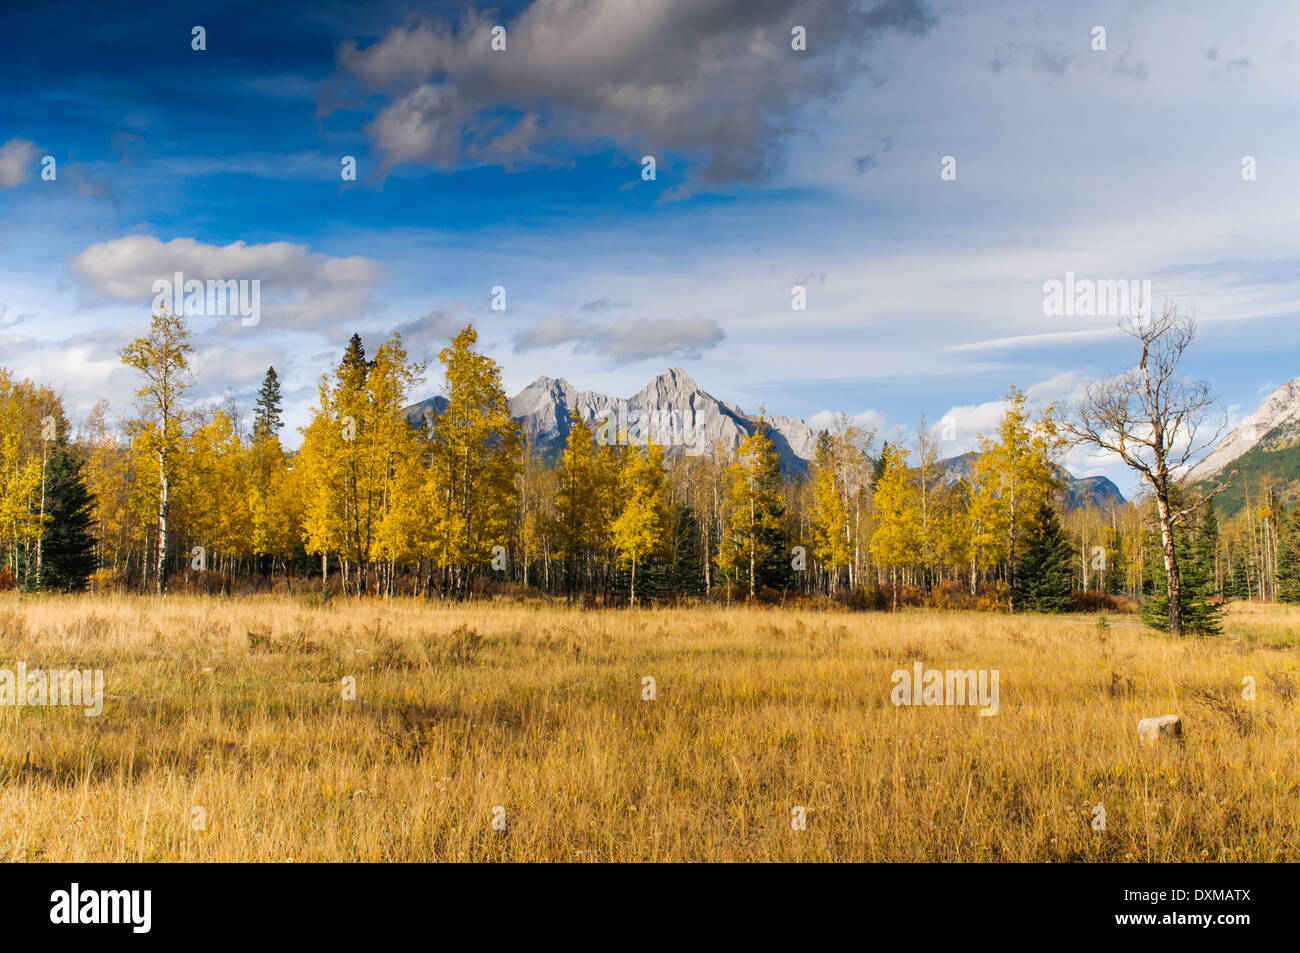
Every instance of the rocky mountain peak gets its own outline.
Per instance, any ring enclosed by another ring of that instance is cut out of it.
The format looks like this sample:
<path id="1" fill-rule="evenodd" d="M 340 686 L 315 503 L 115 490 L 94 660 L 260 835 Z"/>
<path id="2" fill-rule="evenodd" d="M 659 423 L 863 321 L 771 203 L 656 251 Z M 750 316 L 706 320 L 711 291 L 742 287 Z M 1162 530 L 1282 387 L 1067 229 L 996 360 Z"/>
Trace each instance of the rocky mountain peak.
<path id="1" fill-rule="evenodd" d="M 696 382 L 683 369 L 674 367 L 664 371 L 639 392 L 634 399 L 641 403 L 665 406 L 671 405 L 681 407 L 689 404 L 695 393 L 702 393 Z"/>
<path id="2" fill-rule="evenodd" d="M 1226 435 L 1206 457 L 1188 472 L 1188 479 L 1193 483 L 1216 475 L 1231 463 L 1258 445 L 1266 447 L 1271 443 L 1281 443 L 1295 437 L 1300 428 L 1300 377 L 1276 389 L 1255 412 L 1246 417 L 1239 426 Z"/>

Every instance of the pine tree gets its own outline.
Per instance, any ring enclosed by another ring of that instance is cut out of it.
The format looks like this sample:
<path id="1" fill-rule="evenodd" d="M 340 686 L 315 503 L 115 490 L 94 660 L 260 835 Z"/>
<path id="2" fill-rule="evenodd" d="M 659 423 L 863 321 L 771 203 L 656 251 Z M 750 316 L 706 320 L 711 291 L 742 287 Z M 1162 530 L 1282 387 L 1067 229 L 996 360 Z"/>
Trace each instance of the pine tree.
<path id="1" fill-rule="evenodd" d="M 85 590 L 89 578 L 96 568 L 96 542 L 93 532 L 95 500 L 87 488 L 82 461 L 71 453 L 65 441 L 60 441 L 50 458 L 46 472 L 46 513 L 51 518 L 44 532 L 41 589 L 48 591 L 74 592 Z"/>
<path id="2" fill-rule="evenodd" d="M 255 406 L 254 431 L 256 437 L 264 433 L 277 434 L 283 424 L 281 416 L 282 402 L 281 389 L 277 373 L 273 365 L 267 369 Z"/>
<path id="3" fill-rule="evenodd" d="M 1068 610 L 1073 589 L 1073 550 L 1061 526 L 1055 509 L 1048 500 L 1040 504 L 1032 526 L 1026 536 L 1016 580 L 1018 606 L 1029 611 L 1060 613 Z"/>
<path id="4" fill-rule="evenodd" d="M 1288 516 L 1279 517 L 1279 544 L 1277 558 L 1276 580 L 1278 601 L 1289 604 L 1300 603 L 1300 500 L 1296 501 Z"/>
<path id="5" fill-rule="evenodd" d="M 354 332 L 350 338 L 342 359 L 338 368 L 339 377 L 346 383 L 359 388 L 364 381 L 372 362 L 367 362 L 364 346 L 359 334 Z"/>

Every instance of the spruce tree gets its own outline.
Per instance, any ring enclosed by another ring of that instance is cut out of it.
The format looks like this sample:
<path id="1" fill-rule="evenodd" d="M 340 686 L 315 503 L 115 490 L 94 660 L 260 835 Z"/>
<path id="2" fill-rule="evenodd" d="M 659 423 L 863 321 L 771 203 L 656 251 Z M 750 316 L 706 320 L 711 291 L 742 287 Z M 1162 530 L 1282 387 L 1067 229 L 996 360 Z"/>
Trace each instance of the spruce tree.
<path id="1" fill-rule="evenodd" d="M 1055 510 L 1049 501 L 1044 501 L 1037 512 L 1034 524 L 1027 536 L 1016 576 L 1017 604 L 1030 611 L 1058 613 L 1068 611 L 1073 587 L 1073 550 L 1061 526 Z"/>
<path id="2" fill-rule="evenodd" d="M 46 469 L 46 512 L 50 519 L 43 536 L 40 588 L 46 591 L 74 592 L 84 590 L 96 566 L 95 540 L 92 530 L 95 499 L 88 489 L 84 478 L 82 461 L 71 452 L 64 440 L 60 440 L 49 460 Z"/>
<path id="3" fill-rule="evenodd" d="M 880 480 L 887 466 L 887 458 L 892 445 L 886 440 L 882 442 L 881 451 L 877 458 L 874 462 L 872 470 L 872 486 L 875 486 Z"/>
<path id="4" fill-rule="evenodd" d="M 275 366 L 269 366 L 255 404 L 255 413 L 254 432 L 256 436 L 265 433 L 275 434 L 284 425 L 281 417 L 282 401 L 281 388 Z"/>
<path id="5" fill-rule="evenodd" d="M 344 385 L 358 389 L 364 384 L 373 363 L 367 360 L 364 346 L 359 334 L 354 332 L 349 341 L 338 369 L 340 379 Z"/>
<path id="6" fill-rule="evenodd" d="M 667 589 L 675 597 L 698 597 L 704 593 L 703 565 L 700 549 L 700 527 L 693 510 L 688 504 L 677 508 L 670 541 L 672 555 L 667 574 Z"/>
<path id="7" fill-rule="evenodd" d="M 1229 577 L 1225 586 L 1225 594 L 1231 599 L 1248 599 L 1250 594 L 1250 585 L 1248 575 L 1250 571 L 1250 562 L 1244 554 L 1238 552 L 1236 556 L 1231 562 L 1231 567 Z"/>

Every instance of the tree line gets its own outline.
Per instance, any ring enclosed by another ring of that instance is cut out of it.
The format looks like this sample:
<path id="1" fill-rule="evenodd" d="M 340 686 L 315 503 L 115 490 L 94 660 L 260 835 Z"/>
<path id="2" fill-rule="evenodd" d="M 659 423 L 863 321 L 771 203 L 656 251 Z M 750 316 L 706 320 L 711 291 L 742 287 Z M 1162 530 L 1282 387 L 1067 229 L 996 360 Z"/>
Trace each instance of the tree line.
<path id="1" fill-rule="evenodd" d="M 1035 415 L 1014 386 L 996 432 L 981 438 L 970 471 L 955 479 L 941 464 L 938 442 L 922 418 L 910 438 L 883 442 L 842 415 L 819 436 L 808 472 L 786 477 L 764 421 L 732 447 L 719 443 L 696 455 L 678 454 L 643 435 L 599 433 L 575 414 L 561 452 L 549 458 L 531 446 L 510 414 L 498 364 L 476 349 L 477 333 L 468 325 L 437 355 L 446 406 L 419 422 L 406 415 L 428 367 L 409 355 L 396 332 L 370 355 L 354 333 L 336 366 L 320 380 L 317 401 L 296 452 L 282 448 L 282 396 L 276 370 L 269 367 L 248 422 L 233 400 L 219 406 L 193 403 L 190 332 L 183 315 L 154 314 L 148 334 L 122 349 L 121 358 L 141 379 L 133 414 L 116 422 L 101 401 L 73 435 L 57 393 L 0 371 L 0 585 L 63 591 L 96 588 L 251 590 L 278 587 L 350 597 L 407 595 L 462 599 L 486 591 L 542 594 L 614 606 L 694 600 L 818 601 L 883 608 L 912 604 L 1049 612 L 1142 603 L 1147 620 L 1160 627 L 1216 632 L 1218 607 L 1226 597 L 1300 600 L 1300 505 L 1285 506 L 1271 489 L 1222 533 L 1211 502 L 1173 481 L 1163 498 L 1066 511 L 1056 462 L 1080 419 L 1060 420 L 1054 407 Z M 1166 546 L 1165 518 L 1179 515 Z"/>

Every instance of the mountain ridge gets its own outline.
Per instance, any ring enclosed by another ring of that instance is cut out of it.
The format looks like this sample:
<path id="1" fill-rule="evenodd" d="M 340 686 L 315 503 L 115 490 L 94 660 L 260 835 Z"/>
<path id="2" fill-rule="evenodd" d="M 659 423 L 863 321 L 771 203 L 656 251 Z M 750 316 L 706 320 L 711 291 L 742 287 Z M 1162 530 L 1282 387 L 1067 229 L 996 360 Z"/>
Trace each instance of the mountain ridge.
<path id="1" fill-rule="evenodd" d="M 1187 473 L 1188 482 L 1199 484 L 1204 491 L 1220 489 L 1214 506 L 1223 517 L 1231 517 L 1244 508 L 1248 494 L 1258 493 L 1265 484 L 1274 487 L 1283 501 L 1300 496 L 1300 377 L 1274 390 L 1260 407 L 1220 440 L 1211 453 Z"/>
<path id="2" fill-rule="evenodd" d="M 596 431 L 599 440 L 634 442 L 646 433 L 670 455 L 699 453 L 719 439 L 732 448 L 758 427 L 760 418 L 708 393 L 683 369 L 671 366 L 631 397 L 621 398 L 577 388 L 566 379 L 540 376 L 508 399 L 511 416 L 521 424 L 523 433 L 545 458 L 554 459 L 563 448 L 572 425 L 568 412 L 573 409 Z M 785 473 L 793 477 L 807 473 L 816 449 L 817 433 L 800 417 L 765 414 L 763 418 Z M 1058 467 L 1067 508 L 1125 502 L 1117 486 L 1106 477 L 1077 477 Z M 431 423 L 446 407 L 446 398 L 434 396 L 407 407 L 404 413 L 414 424 Z M 965 478 L 976 455 L 973 451 L 940 461 L 947 479 Z"/>
<path id="3" fill-rule="evenodd" d="M 1187 479 L 1192 482 L 1199 482 L 1219 475 L 1230 464 L 1258 446 L 1265 450 L 1283 449 L 1300 440 L 1300 377 L 1278 387 L 1256 411 L 1249 415 L 1235 428 L 1223 437 L 1206 457 L 1188 471 Z"/>

